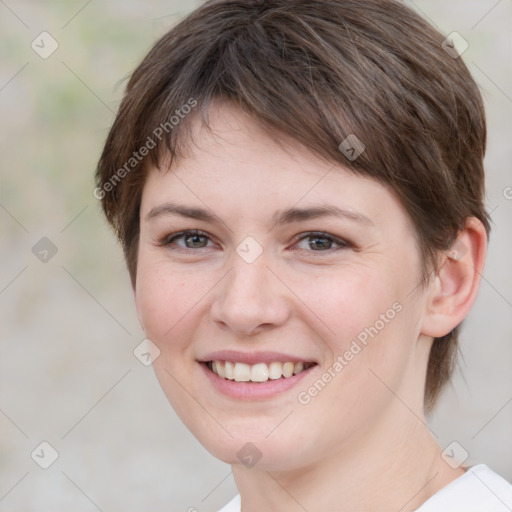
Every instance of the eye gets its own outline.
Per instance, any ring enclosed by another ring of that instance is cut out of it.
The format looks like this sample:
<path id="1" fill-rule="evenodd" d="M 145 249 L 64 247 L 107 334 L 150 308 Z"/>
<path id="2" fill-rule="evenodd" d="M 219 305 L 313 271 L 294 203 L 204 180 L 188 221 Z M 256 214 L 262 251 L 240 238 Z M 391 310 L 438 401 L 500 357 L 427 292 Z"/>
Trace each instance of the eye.
<path id="1" fill-rule="evenodd" d="M 309 253 L 313 252 L 320 253 L 330 253 L 340 250 L 352 247 L 350 243 L 340 238 L 321 232 L 311 232 L 298 236 L 293 246 L 299 246 L 296 250 Z M 197 253 L 199 249 L 204 249 L 214 246 L 207 243 L 212 241 L 210 236 L 205 232 L 198 230 L 188 230 L 165 236 L 160 242 L 159 240 L 159 245 L 171 248 L 169 249 L 189 253 Z M 300 246 L 301 243 L 307 242 L 307 248 Z M 182 243 L 178 243 L 181 239 Z"/>
<path id="2" fill-rule="evenodd" d="M 299 248 L 300 251 L 313 252 L 331 253 L 335 251 L 351 247 L 351 244 L 337 237 L 321 232 L 311 232 L 300 236 L 297 243 L 301 243 L 307 240 L 308 246 L 310 250 L 302 248 Z M 333 248 L 333 244 L 337 246 L 337 248 Z"/>
<path id="3" fill-rule="evenodd" d="M 163 246 L 170 246 L 175 245 L 178 247 L 170 247 L 174 250 L 181 250 L 187 252 L 191 252 L 190 250 L 206 248 L 210 237 L 205 233 L 199 230 L 189 230 L 173 234 L 165 237 L 158 243 Z M 183 239 L 184 245 L 176 243 L 179 239 Z"/>

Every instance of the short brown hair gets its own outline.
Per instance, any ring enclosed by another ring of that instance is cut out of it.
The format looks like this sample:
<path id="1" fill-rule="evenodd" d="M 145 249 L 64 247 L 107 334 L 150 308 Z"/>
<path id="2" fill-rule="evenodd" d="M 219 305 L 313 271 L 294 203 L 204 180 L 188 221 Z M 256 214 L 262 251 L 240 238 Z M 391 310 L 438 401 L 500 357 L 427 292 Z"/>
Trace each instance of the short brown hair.
<path id="1" fill-rule="evenodd" d="M 435 268 L 438 252 L 448 250 L 470 215 L 479 218 L 489 235 L 490 223 L 483 203 L 484 185 L 483 159 L 486 145 L 486 124 L 481 94 L 461 58 L 446 49 L 445 37 L 409 8 L 395 0 L 211 0 L 198 7 L 158 41 L 131 76 L 98 165 L 96 197 L 101 198 L 103 210 L 122 243 L 132 283 L 135 288 L 141 195 L 149 162 L 158 167 L 164 155 L 177 160 L 191 137 L 190 121 L 200 113 L 203 125 L 208 127 L 208 107 L 213 100 L 229 101 L 252 115 L 273 138 L 285 133 L 325 160 L 342 165 L 356 173 L 369 176 L 390 187 L 399 197 L 414 223 L 423 264 L 424 283 Z M 424 406 L 430 411 L 456 362 L 458 326 L 450 334 L 434 340 L 427 369 Z M 355 159 L 348 158 L 339 145 L 351 134 L 364 144 L 365 150 Z"/>

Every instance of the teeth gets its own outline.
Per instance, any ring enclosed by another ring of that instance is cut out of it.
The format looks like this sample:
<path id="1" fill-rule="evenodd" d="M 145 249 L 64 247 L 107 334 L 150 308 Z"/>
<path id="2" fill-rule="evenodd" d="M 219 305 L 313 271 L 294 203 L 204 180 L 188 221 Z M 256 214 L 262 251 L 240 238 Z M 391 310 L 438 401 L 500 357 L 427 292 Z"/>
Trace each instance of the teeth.
<path id="1" fill-rule="evenodd" d="M 297 374 L 304 370 L 304 363 L 300 362 L 297 363 L 295 363 L 293 371 L 293 374 Z"/>
<path id="2" fill-rule="evenodd" d="M 238 382 L 247 381 L 251 380 L 251 366 L 247 364 L 241 363 L 235 363 L 234 368 L 234 380 Z"/>
<path id="3" fill-rule="evenodd" d="M 269 375 L 270 379 L 277 379 L 281 378 L 282 374 L 282 363 L 278 362 L 271 362 L 269 366 Z"/>
<path id="4" fill-rule="evenodd" d="M 235 363 L 228 361 L 212 361 L 209 364 L 211 370 L 218 375 L 223 378 L 240 382 L 267 382 L 269 379 L 274 380 L 282 378 L 280 377 L 288 378 L 301 372 L 310 367 L 314 363 L 292 362 L 272 362 L 268 365 L 265 363 L 259 363 L 252 365 L 237 362 Z"/>
<path id="5" fill-rule="evenodd" d="M 265 363 L 258 363 L 250 367 L 250 380 L 254 382 L 264 382 L 268 380 L 269 373 L 269 369 Z"/>
<path id="6" fill-rule="evenodd" d="M 234 380 L 234 365 L 232 362 L 226 361 L 224 366 L 225 370 L 225 378 L 230 380 Z M 221 363 L 219 360 L 219 364 L 221 365 Z M 213 367 L 213 362 L 212 365 Z"/>
<path id="7" fill-rule="evenodd" d="M 226 378 L 226 373 L 225 366 L 219 363 L 217 364 L 215 364 L 215 370 L 212 366 L 212 370 L 220 376 L 220 377 L 225 378 Z"/>
<path id="8" fill-rule="evenodd" d="M 294 368 L 294 363 L 290 362 L 287 362 L 283 364 L 283 371 L 282 369 L 283 375 L 286 378 L 292 377 Z"/>

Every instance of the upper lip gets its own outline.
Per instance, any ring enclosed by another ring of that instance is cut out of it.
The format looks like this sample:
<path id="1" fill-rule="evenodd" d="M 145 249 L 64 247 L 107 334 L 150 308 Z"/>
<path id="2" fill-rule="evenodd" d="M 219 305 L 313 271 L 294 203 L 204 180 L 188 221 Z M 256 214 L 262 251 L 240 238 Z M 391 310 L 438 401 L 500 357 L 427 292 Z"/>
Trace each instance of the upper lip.
<path id="1" fill-rule="evenodd" d="M 198 359 L 199 362 L 222 361 L 239 362 L 251 365 L 259 363 L 283 362 L 281 363 L 290 362 L 296 363 L 299 362 L 306 362 L 310 363 L 317 362 L 312 359 L 308 358 L 299 357 L 287 354 L 269 351 L 259 352 L 246 352 L 231 350 L 222 350 L 210 353 L 203 357 Z"/>

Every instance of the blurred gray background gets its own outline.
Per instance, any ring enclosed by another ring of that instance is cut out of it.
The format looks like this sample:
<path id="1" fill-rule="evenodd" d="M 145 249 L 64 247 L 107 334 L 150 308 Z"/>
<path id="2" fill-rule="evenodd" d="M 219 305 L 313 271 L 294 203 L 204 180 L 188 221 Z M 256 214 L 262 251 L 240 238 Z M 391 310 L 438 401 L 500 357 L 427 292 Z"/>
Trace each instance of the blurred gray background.
<path id="1" fill-rule="evenodd" d="M 118 83 L 131 72 L 155 41 L 200 2 L 170 1 L 30 1 L 0 0 L 0 264 L 0 511 L 187 511 L 191 506 L 200 512 L 216 511 L 236 493 L 230 467 L 213 458 L 182 425 L 165 398 L 151 368 L 143 366 L 132 352 L 144 337 L 137 321 L 130 284 L 120 249 L 100 213 L 98 201 L 93 197 L 93 171 L 125 86 Z M 424 15 L 446 35 L 456 30 L 470 44 L 463 57 L 484 93 L 488 117 L 487 204 L 494 222 L 487 262 L 478 300 L 463 330 L 463 365 L 430 421 L 441 447 L 456 441 L 469 453 L 468 463 L 482 462 L 512 481 L 512 228 L 512 146 L 510 142 L 512 109 L 512 2 L 508 0 L 418 0 L 406 3 Z M 52 449 L 40 443 L 48 442 L 59 456 L 47 470 L 39 466 L 52 462 Z"/>

